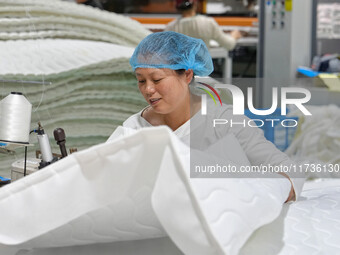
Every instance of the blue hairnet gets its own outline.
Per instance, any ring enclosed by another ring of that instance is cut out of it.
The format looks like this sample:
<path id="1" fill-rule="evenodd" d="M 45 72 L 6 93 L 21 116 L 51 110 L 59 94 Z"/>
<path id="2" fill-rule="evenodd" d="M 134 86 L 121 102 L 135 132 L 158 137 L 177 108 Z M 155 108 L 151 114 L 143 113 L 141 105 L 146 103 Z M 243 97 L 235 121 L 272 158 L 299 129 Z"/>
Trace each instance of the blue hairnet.
<path id="1" fill-rule="evenodd" d="M 212 73 L 213 69 L 212 59 L 204 42 L 200 39 L 193 38 L 182 34 L 170 31 L 154 33 L 149 35 L 141 41 L 135 50 L 130 60 L 130 64 L 135 72 L 135 68 L 167 68 L 175 70 L 184 69 L 192 69 L 195 75 L 202 76 L 207 76 Z"/>

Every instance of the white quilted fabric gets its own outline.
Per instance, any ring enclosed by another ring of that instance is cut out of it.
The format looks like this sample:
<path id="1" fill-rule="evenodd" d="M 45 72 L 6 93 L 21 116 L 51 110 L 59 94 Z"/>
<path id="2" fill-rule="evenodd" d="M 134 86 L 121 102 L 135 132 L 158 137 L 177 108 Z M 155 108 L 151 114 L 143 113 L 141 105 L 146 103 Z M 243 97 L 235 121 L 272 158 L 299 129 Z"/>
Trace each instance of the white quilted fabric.
<path id="1" fill-rule="evenodd" d="M 139 23 L 127 17 L 88 6 L 57 0 L 0 0 L 0 40 L 7 40 L 30 39 L 59 38 L 78 39 L 111 42 L 116 44 L 135 46 L 146 36 L 150 33 Z"/>
<path id="2" fill-rule="evenodd" d="M 268 254 L 289 255 L 301 255 L 320 254 L 335 255 L 339 254 L 340 248 L 340 180 L 334 179 L 327 179 L 322 182 L 318 181 L 306 183 L 304 190 L 301 195 L 300 200 L 294 203 L 285 205 L 279 217 L 271 223 L 261 228 L 254 233 L 242 250 L 241 255 L 253 254 L 256 255 Z"/>
<path id="3" fill-rule="evenodd" d="M 190 178 L 189 161 L 181 161 L 185 163 L 185 168 L 176 167 L 177 161 L 173 160 L 166 163 L 172 165 L 176 171 L 160 171 L 153 194 L 152 201 L 153 207 L 159 219 L 166 231 L 177 246 L 186 254 L 202 255 L 207 254 L 228 254 L 232 255 L 237 254 L 253 231 L 275 219 L 280 213 L 282 206 L 288 195 L 291 186 L 288 180 L 284 178 L 268 178 L 260 179 L 256 178 L 250 179 L 242 178 L 238 179 L 232 178 L 214 178 L 210 179 Z M 227 154 L 229 159 L 225 161 L 225 165 L 232 164 L 247 165 L 248 160 L 237 140 L 232 136 L 227 136 L 220 142 L 224 144 L 224 158 Z M 208 165 L 218 160 L 206 152 L 194 152 L 191 148 L 189 156 L 187 151 L 180 150 L 179 154 L 191 157 L 197 153 L 197 158 L 204 158 L 203 162 Z M 175 146 L 180 149 L 180 146 Z"/>
<path id="4" fill-rule="evenodd" d="M 272 220 L 279 214 L 283 201 L 287 197 L 282 195 L 281 179 L 251 180 L 217 179 L 213 181 L 205 179 L 195 179 L 190 181 L 188 174 L 189 150 L 168 128 L 160 127 L 140 130 L 134 133 L 128 130 L 122 138 L 113 138 L 108 143 L 99 145 L 72 155 L 38 172 L 7 186 L 0 190 L 0 217 L 9 220 L 3 223 L 0 232 L 0 243 L 7 248 L 15 245 L 18 249 L 26 249 L 44 247 L 56 247 L 160 237 L 166 235 L 162 226 L 185 254 L 235 254 L 246 239 L 256 228 Z M 259 214 L 264 216 L 261 221 L 257 220 Z M 25 208 L 31 208 L 28 216 Z M 248 224 L 239 225 L 246 219 Z M 197 152 L 203 157 L 207 157 L 204 153 Z M 169 224 L 173 226 L 173 230 L 169 229 Z M 151 207 L 151 192 L 153 197 Z M 234 144 L 229 145 L 235 149 Z"/>
<path id="5" fill-rule="evenodd" d="M 37 247 L 53 247 L 125 240 L 133 240 L 160 237 L 166 235 L 151 208 L 151 194 L 158 170 L 164 167 L 170 171 L 170 167 L 160 163 L 168 159 L 163 157 L 164 149 L 171 146 L 171 132 L 164 128 L 145 130 L 134 135 L 108 143 L 99 145 L 72 155 L 49 166 L 45 169 L 4 187 L 0 191 L 0 218 L 7 219 L 0 230 L 0 243 L 9 247 L 15 246 L 19 249 L 27 249 Z"/>
<path id="6" fill-rule="evenodd" d="M 164 127 L 136 131 L 120 129 L 111 137 L 110 141 L 72 155 L 36 173 L 0 189 L 0 217 L 4 220 L 0 229 L 0 253 L 8 255 L 13 254 L 26 254 L 22 249 L 58 247 L 154 238 L 168 235 L 184 254 L 252 254 L 256 255 L 269 254 L 287 255 L 294 254 L 338 254 L 340 233 L 340 180 L 307 184 L 298 202 L 282 206 L 285 196 L 283 178 L 251 179 L 190 179 L 188 170 L 189 162 L 189 150 L 170 130 Z M 236 144 L 229 144 L 238 156 L 237 161 L 243 161 Z M 207 156 L 205 152 L 197 152 L 202 158 Z"/>

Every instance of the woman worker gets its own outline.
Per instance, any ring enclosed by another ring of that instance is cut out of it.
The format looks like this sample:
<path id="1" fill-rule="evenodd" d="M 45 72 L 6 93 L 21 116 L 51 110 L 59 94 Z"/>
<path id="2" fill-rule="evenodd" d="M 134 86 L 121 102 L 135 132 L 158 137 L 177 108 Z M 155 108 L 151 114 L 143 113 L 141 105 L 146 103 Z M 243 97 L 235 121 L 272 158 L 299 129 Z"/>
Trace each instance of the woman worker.
<path id="1" fill-rule="evenodd" d="M 138 81 L 139 90 L 149 105 L 138 113 L 133 115 L 124 122 L 122 126 L 134 129 L 164 125 L 170 127 L 173 131 L 184 143 L 189 144 L 190 128 L 190 123 L 201 114 L 201 97 L 193 93 L 195 86 L 194 75 L 207 76 L 213 71 L 212 61 L 205 43 L 201 40 L 170 31 L 151 34 L 141 41 L 135 50 L 130 60 L 131 65 Z M 233 134 L 236 138 L 244 151 L 251 165 L 269 164 L 273 165 L 292 164 L 287 155 L 278 150 L 273 144 L 265 139 L 261 130 L 253 127 L 242 127 L 238 124 L 227 128 L 213 130 L 214 132 L 202 135 L 203 144 L 208 140 L 211 144 L 228 134 Z M 294 200 L 302 190 L 303 179 L 290 178 L 282 173 L 286 178 L 286 185 L 288 185 L 287 201 Z M 215 119 L 228 119 L 232 118 L 239 122 L 246 116 L 233 116 L 231 105 L 224 105 L 220 107 L 212 107 L 208 103 L 208 107 L 214 110 L 213 114 Z M 204 130 L 205 125 L 212 125 L 208 121 L 204 121 L 200 123 Z M 208 126 L 205 130 L 211 130 Z"/>
<path id="2" fill-rule="evenodd" d="M 210 40 L 214 40 L 219 43 L 219 45 L 227 50 L 232 50 L 235 48 L 237 40 L 242 37 L 241 32 L 237 30 L 234 30 L 227 34 L 223 32 L 217 23 L 212 17 L 208 17 L 203 15 L 197 15 L 197 0 L 176 0 L 176 8 L 182 16 L 167 24 L 165 31 L 172 31 L 180 33 L 196 38 L 202 39 L 206 44 L 209 48 Z"/>

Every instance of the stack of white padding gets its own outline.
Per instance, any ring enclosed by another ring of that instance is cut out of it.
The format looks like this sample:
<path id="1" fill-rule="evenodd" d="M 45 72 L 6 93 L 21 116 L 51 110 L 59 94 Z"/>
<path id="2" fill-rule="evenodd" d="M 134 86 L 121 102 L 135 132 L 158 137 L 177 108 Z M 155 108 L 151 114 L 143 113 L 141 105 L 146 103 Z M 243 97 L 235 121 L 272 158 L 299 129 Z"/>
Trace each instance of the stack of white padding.
<path id="1" fill-rule="evenodd" d="M 139 23 L 125 16 L 70 2 L 55 0 L 0 0 L 0 40 L 7 40 L 32 39 L 58 38 L 62 38 L 101 41 L 123 45 L 136 46 L 140 40 L 150 33 Z"/>
<path id="2" fill-rule="evenodd" d="M 3 98 L 12 91 L 22 92 L 33 105 L 32 122 L 32 128 L 36 127 L 39 120 L 42 124 L 51 138 L 52 132 L 57 126 L 65 129 L 67 138 L 67 146 L 82 149 L 106 140 L 113 130 L 132 114 L 140 110 L 146 104 L 139 94 L 129 61 L 133 48 L 150 32 L 137 22 L 127 17 L 80 4 L 57 0 L 0 0 L 0 56 L 2 60 L 0 65 L 1 94 Z M 4 170 L 0 175 L 8 175 L 11 163 L 18 158 L 8 156 L 2 156 L 0 170 Z M 38 81 L 46 84 L 32 84 L 19 81 Z M 1 80 L 18 80 L 20 83 L 5 82 Z M 54 151 L 58 146 L 53 141 Z M 36 138 L 31 138 L 32 143 L 36 142 Z"/>
<path id="3" fill-rule="evenodd" d="M 2 93 L 5 95 L 11 91 L 22 91 L 33 105 L 32 122 L 32 129 L 39 120 L 51 135 L 54 128 L 58 125 L 64 128 L 67 136 L 71 139 L 78 137 L 103 137 L 98 139 L 97 143 L 102 142 L 111 134 L 115 127 L 133 113 L 139 110 L 145 103 L 137 88 L 135 78 L 127 61 L 133 52 L 133 48 L 101 42 L 50 39 L 46 40 L 8 41 L 0 42 L 0 58 L 7 60 L 0 63 L 0 78 L 7 80 L 18 80 L 18 83 L 10 83 L 2 82 Z M 89 143 L 85 141 L 75 143 L 74 146 L 81 146 L 81 142 L 86 142 L 82 146 L 93 145 L 94 140 Z M 24 81 L 39 81 L 47 84 L 29 84 Z"/>
<path id="4" fill-rule="evenodd" d="M 47 39 L 43 40 L 28 40 L 6 41 L 0 42 L 0 58 L 4 60 L 0 64 L 0 79 L 9 80 L 18 80 L 20 83 L 11 83 L 1 82 L 1 92 L 4 97 L 12 91 L 22 92 L 33 105 L 31 129 L 36 128 L 39 120 L 52 140 L 54 128 L 60 127 L 64 129 L 67 137 L 66 147 L 75 147 L 79 150 L 105 141 L 115 128 L 134 113 L 139 111 L 146 104 L 136 85 L 136 80 L 128 62 L 134 48 L 104 42 L 84 41 L 65 39 Z M 11 163 L 15 161 L 14 157 L 2 155 L 1 169 L 9 172 Z M 59 151 L 55 142 L 51 140 L 54 153 Z M 30 84 L 23 81 L 32 81 L 45 82 L 45 84 Z M 36 143 L 36 138 L 33 133 L 30 139 L 31 143 Z"/>

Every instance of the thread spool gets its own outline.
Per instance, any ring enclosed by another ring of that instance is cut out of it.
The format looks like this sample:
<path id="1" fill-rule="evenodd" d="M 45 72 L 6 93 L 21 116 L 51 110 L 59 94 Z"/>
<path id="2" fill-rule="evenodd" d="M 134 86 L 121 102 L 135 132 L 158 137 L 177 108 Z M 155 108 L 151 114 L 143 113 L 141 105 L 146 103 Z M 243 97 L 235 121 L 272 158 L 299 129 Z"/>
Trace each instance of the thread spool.
<path id="1" fill-rule="evenodd" d="M 0 140 L 9 142 L 20 143 L 29 143 L 29 137 L 31 118 L 31 114 L 32 106 L 23 94 L 19 92 L 12 92 L 0 102 Z"/>

